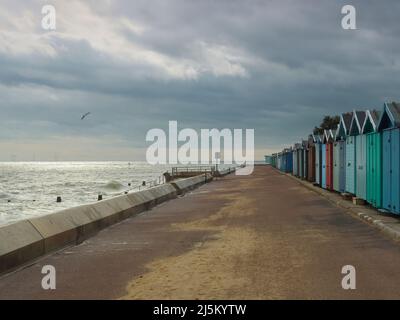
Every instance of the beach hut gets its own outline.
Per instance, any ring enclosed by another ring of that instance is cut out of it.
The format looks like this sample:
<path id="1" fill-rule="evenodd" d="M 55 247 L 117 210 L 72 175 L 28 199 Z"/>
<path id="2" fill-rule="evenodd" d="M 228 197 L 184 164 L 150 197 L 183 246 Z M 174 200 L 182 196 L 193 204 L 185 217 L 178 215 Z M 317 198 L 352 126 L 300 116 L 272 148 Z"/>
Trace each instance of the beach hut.
<path id="1" fill-rule="evenodd" d="M 282 155 L 283 159 L 283 163 L 282 170 L 283 171 L 286 173 L 292 172 L 293 168 L 293 160 L 292 151 L 290 148 L 286 148 L 285 150 L 284 148 Z"/>
<path id="2" fill-rule="evenodd" d="M 336 161 L 337 165 L 336 172 L 334 166 L 334 183 L 339 183 L 336 189 L 334 184 L 334 190 L 342 193 L 345 192 L 346 178 L 346 169 L 347 165 L 346 160 L 346 144 L 345 140 L 349 133 L 353 112 L 348 112 L 340 115 L 340 119 L 338 127 L 336 133 L 335 141 L 336 145 L 336 154 L 333 155 L 337 157 Z"/>
<path id="3" fill-rule="evenodd" d="M 308 175 L 308 142 L 307 140 L 303 140 L 302 142 L 303 154 L 303 174 L 302 178 L 305 179 L 307 179 Z"/>
<path id="4" fill-rule="evenodd" d="M 276 158 L 277 154 L 275 153 L 273 153 L 271 157 L 271 164 L 275 169 L 276 167 Z"/>
<path id="5" fill-rule="evenodd" d="M 293 158 L 292 173 L 294 176 L 298 176 L 298 172 L 297 159 L 297 150 L 296 143 L 293 148 L 292 156 Z"/>
<path id="6" fill-rule="evenodd" d="M 316 139 L 314 134 L 313 134 L 309 136 L 308 143 L 308 161 L 307 180 L 310 182 L 315 182 L 315 165 L 316 167 L 315 158 L 316 158 L 315 153 L 315 147 Z"/>
<path id="7" fill-rule="evenodd" d="M 298 163 L 299 177 L 302 178 L 303 178 L 304 174 L 304 164 L 303 166 L 304 160 L 304 155 L 303 157 L 304 152 L 303 148 L 302 143 L 299 143 L 298 152 Z"/>
<path id="8" fill-rule="evenodd" d="M 287 172 L 290 173 L 292 172 L 293 168 L 293 152 L 292 148 L 287 148 L 288 152 L 287 157 L 288 157 L 287 164 Z"/>
<path id="9" fill-rule="evenodd" d="M 382 141 L 381 132 L 378 131 L 378 122 L 380 118 L 381 112 L 376 110 L 368 110 L 366 114 L 366 119 L 361 133 L 366 134 L 366 146 L 367 150 L 366 165 L 366 176 L 367 180 L 366 185 L 366 201 L 376 208 L 381 208 L 382 204 Z"/>
<path id="10" fill-rule="evenodd" d="M 357 111 L 354 112 L 352 121 L 350 127 L 350 135 L 355 137 L 355 193 L 356 197 L 366 200 L 366 135 L 362 134 L 362 130 L 366 117 L 366 111 Z"/>
<path id="11" fill-rule="evenodd" d="M 285 165 L 284 160 L 285 162 L 284 155 L 283 151 L 281 151 L 280 154 L 280 164 L 279 169 L 280 171 L 284 171 L 284 167 Z"/>
<path id="12" fill-rule="evenodd" d="M 292 152 L 292 175 L 294 175 L 295 177 L 296 173 L 296 160 L 295 162 L 296 155 L 296 151 L 293 147 Z"/>
<path id="13" fill-rule="evenodd" d="M 302 157 L 301 144 L 299 143 L 296 144 L 297 148 L 297 174 L 298 172 L 297 176 L 300 177 L 301 177 L 302 171 L 302 163 L 301 159 Z"/>
<path id="14" fill-rule="evenodd" d="M 284 171 L 284 159 L 283 152 L 282 150 L 279 154 L 279 169 L 280 171 Z"/>
<path id="15" fill-rule="evenodd" d="M 346 139 L 346 176 L 345 191 L 352 194 L 356 194 L 356 172 L 355 168 L 356 154 L 356 140 L 355 136 L 351 134 L 350 129 Z M 351 123 L 353 123 L 357 111 L 353 111 Z"/>
<path id="16" fill-rule="evenodd" d="M 281 170 L 281 153 L 279 153 L 281 152 L 277 153 L 277 169 L 280 170 Z"/>
<path id="17" fill-rule="evenodd" d="M 326 189 L 331 190 L 333 190 L 333 142 L 334 142 L 332 130 L 325 130 L 324 132 L 325 136 L 325 140 L 326 160 L 325 168 L 326 172 Z"/>
<path id="18" fill-rule="evenodd" d="M 340 141 L 338 141 L 337 142 L 339 126 L 335 132 L 333 146 L 333 190 L 338 191 L 339 193 L 340 189 Z"/>
<path id="19" fill-rule="evenodd" d="M 320 186 L 322 185 L 321 178 L 322 180 L 322 175 L 321 171 L 322 165 L 322 156 L 321 152 L 322 148 L 322 143 L 321 139 L 319 135 L 314 135 L 315 139 L 315 182 Z"/>
<path id="20" fill-rule="evenodd" d="M 322 163 L 321 170 L 321 187 L 325 189 L 326 189 L 326 137 L 324 133 L 321 138 L 322 139 L 321 150 L 321 165 Z"/>
<path id="21" fill-rule="evenodd" d="M 393 213 L 400 214 L 400 181 L 399 177 L 400 171 L 400 103 L 391 102 L 393 103 L 385 103 L 378 125 L 378 130 L 382 132 L 382 207 L 387 210 Z"/>

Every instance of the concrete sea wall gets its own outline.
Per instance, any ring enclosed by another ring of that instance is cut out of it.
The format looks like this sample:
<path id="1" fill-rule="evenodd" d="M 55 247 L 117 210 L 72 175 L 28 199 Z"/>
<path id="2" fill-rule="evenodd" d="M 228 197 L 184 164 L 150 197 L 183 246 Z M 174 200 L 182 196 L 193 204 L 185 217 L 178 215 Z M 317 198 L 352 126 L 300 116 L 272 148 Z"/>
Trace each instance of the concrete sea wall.
<path id="1" fill-rule="evenodd" d="M 156 205 L 176 197 L 212 180 L 211 175 L 202 175 L 178 180 L 145 190 L 120 196 L 90 204 L 75 207 L 39 217 L 21 221 L 0 227 L 0 274 L 10 271 L 28 262 L 67 246 L 79 243 L 106 227 L 150 209 Z"/>

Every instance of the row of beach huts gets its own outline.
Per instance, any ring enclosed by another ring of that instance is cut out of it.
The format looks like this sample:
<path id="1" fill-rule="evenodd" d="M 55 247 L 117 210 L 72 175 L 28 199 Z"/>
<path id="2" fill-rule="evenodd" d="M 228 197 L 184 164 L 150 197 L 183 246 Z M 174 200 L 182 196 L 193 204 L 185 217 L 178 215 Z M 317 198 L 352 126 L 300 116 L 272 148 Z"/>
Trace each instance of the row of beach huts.
<path id="1" fill-rule="evenodd" d="M 292 174 L 297 177 L 307 180 L 325 189 L 351 195 L 356 199 L 364 200 L 376 208 L 400 215 L 400 103 L 385 103 L 382 110 L 355 111 L 341 114 L 338 126 L 335 130 L 325 130 L 322 135 L 311 134 L 307 140 L 303 140 L 293 146 L 271 156 L 270 161 L 271 165 L 284 172 Z"/>

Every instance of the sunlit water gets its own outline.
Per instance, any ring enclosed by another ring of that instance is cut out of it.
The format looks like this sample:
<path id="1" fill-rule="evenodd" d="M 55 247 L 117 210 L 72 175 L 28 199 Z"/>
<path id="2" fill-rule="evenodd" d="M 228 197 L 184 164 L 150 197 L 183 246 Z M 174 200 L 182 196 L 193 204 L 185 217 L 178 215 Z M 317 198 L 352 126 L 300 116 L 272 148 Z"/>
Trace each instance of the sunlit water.
<path id="1" fill-rule="evenodd" d="M 99 194 L 102 194 L 104 199 L 121 194 L 129 190 L 133 191 L 144 181 L 156 180 L 171 167 L 164 166 L 153 166 L 143 162 L 10 162 L 0 162 L 0 225 L 50 213 L 63 209 L 83 204 L 95 202 Z M 62 203 L 56 203 L 57 195 L 62 197 Z"/>

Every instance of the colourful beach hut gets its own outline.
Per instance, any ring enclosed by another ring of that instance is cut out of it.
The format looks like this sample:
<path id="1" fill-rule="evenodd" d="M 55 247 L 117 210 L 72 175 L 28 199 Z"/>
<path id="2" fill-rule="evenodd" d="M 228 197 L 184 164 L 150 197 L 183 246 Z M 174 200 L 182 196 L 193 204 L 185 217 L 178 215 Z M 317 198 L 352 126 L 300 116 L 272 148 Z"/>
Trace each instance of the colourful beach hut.
<path id="1" fill-rule="evenodd" d="M 285 160 L 283 151 L 281 151 L 280 154 L 280 171 L 284 171 L 285 164 Z"/>
<path id="2" fill-rule="evenodd" d="M 335 138 L 336 150 L 334 144 L 334 160 L 336 156 L 336 161 L 337 167 L 334 166 L 334 191 L 335 190 L 342 193 L 345 192 L 346 180 L 346 169 L 347 165 L 346 160 L 346 144 L 345 140 L 349 133 L 353 112 L 348 112 L 340 115 L 340 119 Z M 336 181 L 336 188 L 335 186 Z"/>
<path id="3" fill-rule="evenodd" d="M 355 136 L 355 193 L 356 197 L 366 200 L 366 135 L 362 134 L 362 130 L 366 117 L 366 111 L 355 111 L 350 128 L 350 135 Z"/>
<path id="4" fill-rule="evenodd" d="M 307 140 L 303 140 L 302 142 L 303 154 L 303 174 L 302 178 L 305 179 L 307 179 L 308 175 L 308 142 Z"/>
<path id="5" fill-rule="evenodd" d="M 294 171 L 294 175 L 298 177 L 300 176 L 300 145 L 301 144 L 297 143 L 294 145 L 293 156 L 293 167 L 295 168 Z"/>
<path id="6" fill-rule="evenodd" d="M 322 175 L 321 171 L 322 165 L 322 156 L 321 152 L 322 148 L 322 144 L 321 137 L 318 135 L 314 135 L 315 141 L 315 181 L 320 187 L 322 184 Z"/>
<path id="7" fill-rule="evenodd" d="M 337 141 L 338 136 L 339 126 L 335 132 L 333 146 L 333 190 L 334 190 L 339 192 L 340 190 L 340 186 L 339 188 L 340 182 L 340 141 Z"/>
<path id="8" fill-rule="evenodd" d="M 271 157 L 271 164 L 275 169 L 276 167 L 277 154 L 275 153 L 273 153 Z"/>
<path id="9" fill-rule="evenodd" d="M 325 140 L 326 148 L 325 146 L 326 154 L 326 189 L 331 190 L 333 190 L 333 142 L 334 142 L 332 130 L 325 130 L 324 132 L 325 136 Z"/>
<path id="10" fill-rule="evenodd" d="M 298 159 L 299 177 L 302 178 L 303 178 L 304 174 L 304 168 L 303 161 L 304 163 L 304 158 L 303 154 L 304 152 L 303 148 L 302 143 L 299 143 L 298 154 Z"/>
<path id="11" fill-rule="evenodd" d="M 326 137 L 324 133 L 321 137 L 322 141 L 321 148 L 321 187 L 325 189 L 326 189 Z"/>
<path id="12" fill-rule="evenodd" d="M 351 134 L 349 129 L 349 133 L 346 138 L 346 176 L 345 191 L 352 194 L 356 194 L 356 172 L 355 168 L 356 154 L 356 140 L 355 136 Z M 353 112 L 351 123 L 353 123 L 354 119 L 356 115 L 356 111 Z"/>
<path id="13" fill-rule="evenodd" d="M 284 172 L 288 173 L 292 172 L 293 168 L 293 161 L 292 150 L 291 148 L 287 148 L 283 150 L 284 162 Z"/>
<path id="14" fill-rule="evenodd" d="M 315 165 L 316 167 L 315 160 L 316 159 L 315 152 L 315 142 L 316 144 L 315 134 L 314 136 L 313 134 L 309 136 L 308 143 L 308 161 L 307 180 L 310 182 L 315 182 Z"/>
<path id="15" fill-rule="evenodd" d="M 277 155 L 277 169 L 280 170 L 281 170 L 282 164 L 282 159 L 280 151 Z"/>
<path id="16" fill-rule="evenodd" d="M 297 150 L 295 145 L 292 152 L 292 174 L 295 176 L 297 176 Z"/>
<path id="17" fill-rule="evenodd" d="M 366 187 L 366 201 L 376 208 L 382 208 L 382 141 L 381 132 L 378 131 L 378 122 L 380 118 L 381 112 L 376 110 L 367 110 L 364 125 L 361 132 L 366 135 L 366 146 L 367 150 L 366 165 L 366 176 L 367 180 Z"/>
<path id="18" fill-rule="evenodd" d="M 382 131 L 382 207 L 391 212 L 396 214 L 400 214 L 400 181 L 399 177 L 400 171 L 400 103 L 391 102 L 393 103 L 384 103 L 384 109 L 380 118 L 377 130 Z"/>

